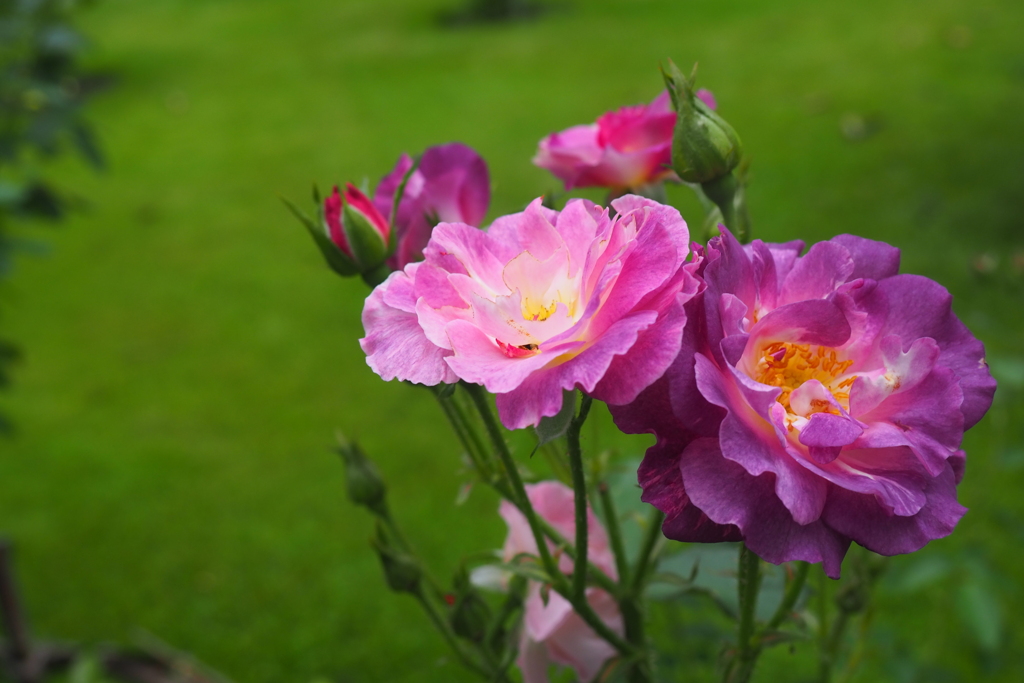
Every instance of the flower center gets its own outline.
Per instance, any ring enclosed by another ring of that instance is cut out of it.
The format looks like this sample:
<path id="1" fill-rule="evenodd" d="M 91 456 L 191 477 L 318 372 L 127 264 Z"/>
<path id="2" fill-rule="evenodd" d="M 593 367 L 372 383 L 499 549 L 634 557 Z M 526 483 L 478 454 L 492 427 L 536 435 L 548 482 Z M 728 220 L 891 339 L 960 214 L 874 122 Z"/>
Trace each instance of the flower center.
<path id="1" fill-rule="evenodd" d="M 526 297 L 525 296 L 522 300 L 522 314 L 524 319 L 530 321 L 542 321 L 546 320 L 556 311 L 557 307 L 558 301 L 552 301 L 546 306 L 540 301 Z"/>
<path id="2" fill-rule="evenodd" d="M 857 375 L 846 375 L 854 360 L 840 360 L 835 349 L 829 347 L 785 342 L 775 342 L 765 347 L 758 362 L 754 379 L 760 383 L 781 388 L 782 392 L 777 400 L 790 412 L 794 412 L 790 404 L 790 398 L 794 390 L 810 380 L 818 380 L 846 410 L 849 406 L 849 391 Z M 831 402 L 821 398 L 815 398 L 810 401 L 810 412 L 837 412 Z"/>

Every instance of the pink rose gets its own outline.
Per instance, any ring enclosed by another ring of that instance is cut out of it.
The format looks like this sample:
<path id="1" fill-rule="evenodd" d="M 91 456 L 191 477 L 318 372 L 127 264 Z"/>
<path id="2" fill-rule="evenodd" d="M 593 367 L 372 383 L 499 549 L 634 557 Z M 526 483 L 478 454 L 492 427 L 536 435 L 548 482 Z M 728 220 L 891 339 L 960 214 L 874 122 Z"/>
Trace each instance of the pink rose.
<path id="1" fill-rule="evenodd" d="M 672 108 L 668 92 L 664 90 L 651 104 L 626 107 L 602 115 L 595 124 L 577 126 L 552 134 L 540 142 L 534 164 L 551 172 L 565 183 L 567 191 L 578 187 L 599 186 L 617 190 L 634 189 L 672 176 L 671 161 L 671 148 L 676 115 Z M 716 107 L 713 95 L 706 89 L 696 93 L 712 110 Z"/>
<path id="2" fill-rule="evenodd" d="M 646 390 L 633 405 L 613 409 L 618 426 L 627 433 L 652 432 L 659 437 L 638 471 L 644 499 L 666 513 L 665 536 L 687 542 L 741 540 L 760 557 L 774 563 L 795 560 L 822 562 L 826 573 L 836 579 L 851 540 L 881 555 L 908 553 L 950 533 L 966 510 L 957 501 L 957 486 L 964 472 L 963 433 L 981 419 L 991 405 L 996 385 L 984 361 L 984 347 L 952 312 L 950 295 L 940 284 L 920 276 L 898 273 L 901 252 L 893 246 L 846 234 L 804 249 L 803 242 L 741 244 L 725 229 L 709 243 L 701 271 L 707 289 L 688 304 L 690 319 L 679 357 L 663 378 Z"/>
<path id="3" fill-rule="evenodd" d="M 545 606 L 539 583 L 532 581 L 526 602 L 523 629 L 517 663 L 523 673 L 524 683 L 548 683 L 548 666 L 555 664 L 572 667 L 580 681 L 591 682 L 607 660 L 616 654 L 614 648 L 601 638 L 578 616 L 565 598 L 552 591 Z M 527 494 L 537 514 L 568 538 L 575 536 L 574 492 L 562 483 L 548 481 L 526 486 Z M 503 550 L 504 560 L 509 561 L 523 553 L 537 555 L 538 549 L 525 516 L 510 502 L 502 501 L 499 512 L 510 528 Z M 614 559 L 604 530 L 592 511 L 588 509 L 588 559 L 613 579 L 617 579 Z M 622 618 L 614 598 L 603 590 L 591 587 L 586 592 L 587 601 L 609 628 L 621 635 L 623 631 Z M 560 561 L 561 570 L 567 573 L 573 570 L 573 560 L 563 555 Z"/>
<path id="4" fill-rule="evenodd" d="M 556 415 L 562 404 L 563 391 L 579 387 L 595 398 L 613 404 L 628 403 L 663 374 L 678 353 L 686 318 L 683 305 L 698 292 L 699 285 L 684 262 L 688 254 L 688 229 L 676 209 L 631 194 L 611 202 L 618 215 L 584 200 L 571 200 L 561 213 L 544 208 L 538 198 L 524 212 L 500 218 L 485 232 L 460 223 L 440 223 L 434 230 L 422 263 L 412 263 L 376 288 L 367 300 L 362 316 L 366 335 L 360 342 L 371 368 L 386 380 L 395 379 L 431 385 L 462 380 L 484 386 L 495 395 L 502 422 L 512 430 L 538 424 L 542 417 Z"/>
<path id="5" fill-rule="evenodd" d="M 393 170 L 381 180 L 375 191 L 373 202 L 379 211 L 393 220 L 399 247 L 388 263 L 396 271 L 408 264 L 420 260 L 433 228 L 439 222 L 465 223 L 474 226 L 480 226 L 486 214 L 490 198 L 490 183 L 487 165 L 480 155 L 470 147 L 461 143 L 450 143 L 428 148 L 422 155 L 419 166 L 408 180 L 395 217 L 391 217 L 395 192 L 413 163 L 409 155 L 403 154 Z"/>

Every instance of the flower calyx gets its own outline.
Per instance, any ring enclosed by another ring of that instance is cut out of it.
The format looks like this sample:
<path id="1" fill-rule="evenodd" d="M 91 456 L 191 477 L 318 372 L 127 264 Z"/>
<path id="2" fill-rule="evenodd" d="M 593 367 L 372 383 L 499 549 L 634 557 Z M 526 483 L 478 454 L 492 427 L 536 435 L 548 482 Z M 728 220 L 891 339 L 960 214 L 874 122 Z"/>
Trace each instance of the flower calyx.
<path id="1" fill-rule="evenodd" d="M 672 165 L 679 178 L 685 182 L 702 184 L 717 180 L 729 174 L 738 164 L 742 156 L 742 147 L 739 137 L 733 127 L 718 114 L 694 88 L 696 70 L 688 77 L 684 76 L 673 62 L 669 61 L 667 71 L 663 67 L 662 71 L 677 117 L 672 146 Z"/>

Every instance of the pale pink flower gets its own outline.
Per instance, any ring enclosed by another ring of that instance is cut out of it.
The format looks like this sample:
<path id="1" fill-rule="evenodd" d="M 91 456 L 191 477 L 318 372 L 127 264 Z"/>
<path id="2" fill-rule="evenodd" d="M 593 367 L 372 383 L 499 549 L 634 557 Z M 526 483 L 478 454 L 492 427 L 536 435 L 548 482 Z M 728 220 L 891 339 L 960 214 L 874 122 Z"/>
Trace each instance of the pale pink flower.
<path id="1" fill-rule="evenodd" d="M 545 605 L 539 582 L 532 582 L 526 600 L 524 620 L 517 663 L 523 673 L 524 683 L 548 683 L 548 668 L 553 664 L 572 667 L 581 682 L 592 682 L 606 661 L 617 654 L 614 648 L 596 634 L 579 616 L 565 598 L 551 590 Z M 568 538 L 575 538 L 574 494 L 570 488 L 558 482 L 547 481 L 526 486 L 528 496 L 537 514 Z M 499 512 L 510 528 L 503 550 L 504 559 L 508 563 L 521 554 L 537 555 L 538 549 L 525 516 L 510 502 L 502 501 Z M 593 512 L 588 509 L 588 560 L 612 578 L 617 579 L 615 564 L 605 531 Z M 605 624 L 619 635 L 623 635 L 623 621 L 617 604 L 612 596 L 598 588 L 590 587 L 586 593 L 587 601 Z M 574 562 L 564 554 L 560 560 L 560 570 L 571 574 Z"/>
<path id="2" fill-rule="evenodd" d="M 578 388 L 609 404 L 627 404 L 665 372 L 679 351 L 685 320 L 684 305 L 700 288 L 685 261 L 689 251 L 687 226 L 675 209 L 631 194 L 611 202 L 618 215 L 584 200 L 571 200 L 561 213 L 545 209 L 538 198 L 524 212 L 500 218 L 485 232 L 463 224 L 440 223 L 434 230 L 422 263 L 412 263 L 377 287 L 366 301 L 362 317 L 366 335 L 360 342 L 371 368 L 383 378 L 432 385 L 460 380 L 482 385 L 496 396 L 502 422 L 512 430 L 535 424 L 560 410 L 564 391 Z"/>

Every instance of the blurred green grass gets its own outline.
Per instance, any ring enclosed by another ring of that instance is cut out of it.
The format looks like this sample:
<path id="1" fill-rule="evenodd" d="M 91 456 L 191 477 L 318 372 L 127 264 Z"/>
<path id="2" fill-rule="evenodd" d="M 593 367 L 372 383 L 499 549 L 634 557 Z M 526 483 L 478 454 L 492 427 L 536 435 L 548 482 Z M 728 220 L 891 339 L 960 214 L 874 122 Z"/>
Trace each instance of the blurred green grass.
<path id="1" fill-rule="evenodd" d="M 0 527 L 18 542 L 21 579 L 38 633 L 89 642 L 126 638 L 142 627 L 242 681 L 447 681 L 471 680 L 448 660 L 443 645 L 410 601 L 387 593 L 367 541 L 371 520 L 344 500 L 341 467 L 329 450 L 336 427 L 359 438 L 386 473 L 398 516 L 438 572 L 468 552 L 500 546 L 504 532 L 494 498 L 481 490 L 455 508 L 460 466 L 454 441 L 426 392 L 377 380 L 358 349 L 362 283 L 335 279 L 276 196 L 303 199 L 311 185 L 383 176 L 400 153 L 457 138 L 476 147 L 490 163 L 494 185 L 493 218 L 557 186 L 528 162 L 540 137 L 618 106 L 651 99 L 660 89 L 659 60 L 701 64 L 700 85 L 711 88 L 755 160 L 750 200 L 756 235 L 766 240 L 821 239 L 849 231 L 902 246 L 905 271 L 929 275 L 954 291 L 957 311 L 985 341 L 1003 383 L 993 413 L 967 437 L 968 474 L 960 493 L 971 511 L 951 538 L 894 563 L 859 680 L 1019 680 L 1024 642 L 1022 579 L 1024 323 L 1024 232 L 1024 4 L 1010 0 L 886 2 L 591 0 L 566 3 L 535 23 L 442 30 L 432 20 L 447 1 L 106 0 L 82 17 L 97 46 L 92 60 L 118 74 L 118 85 L 91 109 L 112 168 L 98 177 L 73 162 L 62 163 L 57 175 L 90 204 L 53 236 L 50 257 L 22 260 L 14 281 L 3 289 L 4 325 L 27 355 L 3 403 L 19 429 L 15 439 L 0 444 Z M 1004 621 L 995 645 L 978 643 L 957 610 L 961 568 L 982 576 Z M 681 188 L 670 193 L 692 225 L 702 221 L 698 206 Z M 644 442 L 615 437 L 606 423 L 597 439 L 636 452 Z M 766 660 L 765 673 L 791 671 L 785 649 Z M 936 581 L 913 580 L 931 567 Z"/>

